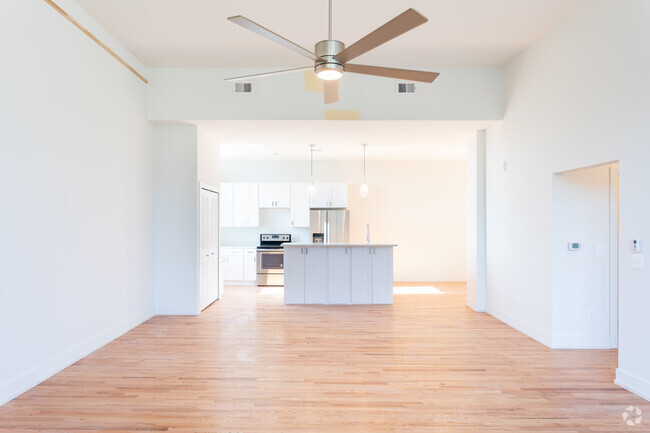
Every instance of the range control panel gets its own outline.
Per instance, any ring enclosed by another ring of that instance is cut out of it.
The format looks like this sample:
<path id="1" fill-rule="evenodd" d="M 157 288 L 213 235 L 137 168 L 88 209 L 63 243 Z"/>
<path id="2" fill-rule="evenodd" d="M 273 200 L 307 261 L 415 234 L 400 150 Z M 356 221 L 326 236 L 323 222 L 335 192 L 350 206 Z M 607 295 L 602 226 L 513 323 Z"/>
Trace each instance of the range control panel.
<path id="1" fill-rule="evenodd" d="M 271 242 L 290 242 L 291 240 L 291 235 L 289 234 L 261 234 L 260 236 L 260 240 L 264 242 L 270 241 Z"/>

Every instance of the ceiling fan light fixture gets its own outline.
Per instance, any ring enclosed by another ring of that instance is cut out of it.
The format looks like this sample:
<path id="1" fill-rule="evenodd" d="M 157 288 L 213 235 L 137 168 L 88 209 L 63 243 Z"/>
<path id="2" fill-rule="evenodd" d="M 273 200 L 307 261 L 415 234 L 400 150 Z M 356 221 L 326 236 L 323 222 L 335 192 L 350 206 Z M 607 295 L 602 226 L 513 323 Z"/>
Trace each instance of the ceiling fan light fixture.
<path id="1" fill-rule="evenodd" d="M 315 66 L 315 72 L 318 78 L 329 81 L 334 80 L 340 79 L 343 75 L 344 70 L 343 65 L 336 63 L 322 63 Z"/>

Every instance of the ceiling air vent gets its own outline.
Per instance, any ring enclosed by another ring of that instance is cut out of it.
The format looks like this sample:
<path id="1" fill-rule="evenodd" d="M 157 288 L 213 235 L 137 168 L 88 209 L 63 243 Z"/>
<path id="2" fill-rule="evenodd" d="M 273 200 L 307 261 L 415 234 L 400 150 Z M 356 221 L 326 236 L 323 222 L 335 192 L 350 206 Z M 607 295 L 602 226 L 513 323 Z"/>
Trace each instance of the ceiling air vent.
<path id="1" fill-rule="evenodd" d="M 250 82 L 236 82 L 235 85 L 235 93 L 252 93 L 252 83 Z"/>
<path id="2" fill-rule="evenodd" d="M 415 83 L 398 83 L 398 93 L 402 94 L 403 93 L 408 93 L 412 94 L 415 93 Z"/>

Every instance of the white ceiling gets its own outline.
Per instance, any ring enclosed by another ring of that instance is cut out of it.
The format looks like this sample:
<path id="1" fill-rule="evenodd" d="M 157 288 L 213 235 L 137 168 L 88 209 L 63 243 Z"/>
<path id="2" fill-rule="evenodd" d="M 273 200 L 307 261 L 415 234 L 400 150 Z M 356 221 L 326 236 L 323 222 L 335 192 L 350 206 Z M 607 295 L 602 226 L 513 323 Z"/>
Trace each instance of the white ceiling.
<path id="1" fill-rule="evenodd" d="M 242 14 L 308 49 L 327 36 L 327 0 L 75 0 L 147 66 L 204 67 L 286 67 L 309 66 L 311 61 L 225 20 L 229 16 Z M 356 0 L 352 1 L 334 0 L 334 37 L 349 45 L 408 8 L 413 7 L 429 18 L 429 22 L 360 57 L 358 63 L 407 67 L 491 67 L 503 65 L 574 9 L 582 0 Z"/>
<path id="2" fill-rule="evenodd" d="M 362 143 L 367 143 L 367 158 L 371 160 L 461 160 L 466 158 L 466 145 L 475 139 L 477 130 L 486 128 L 495 123 L 486 121 L 348 121 L 316 120 L 314 121 L 202 121 L 194 122 L 214 140 L 221 145 L 221 157 L 226 160 L 247 159 L 257 160 L 268 159 L 283 159 L 300 160 L 309 159 L 309 144 L 314 143 L 318 149 L 323 149 L 314 157 L 323 160 L 343 160 L 360 159 L 363 154 Z"/>

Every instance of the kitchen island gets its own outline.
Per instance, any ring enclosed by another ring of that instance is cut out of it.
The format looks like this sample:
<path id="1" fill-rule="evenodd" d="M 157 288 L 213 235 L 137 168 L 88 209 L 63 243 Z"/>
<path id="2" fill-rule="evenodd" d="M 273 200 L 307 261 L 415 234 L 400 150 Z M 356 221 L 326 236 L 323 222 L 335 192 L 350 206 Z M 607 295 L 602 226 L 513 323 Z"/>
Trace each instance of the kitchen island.
<path id="1" fill-rule="evenodd" d="M 323 304 L 338 305 L 393 304 L 393 248 L 396 244 L 329 244 L 307 243 L 288 243 L 283 245 L 284 251 L 284 304 Z"/>

